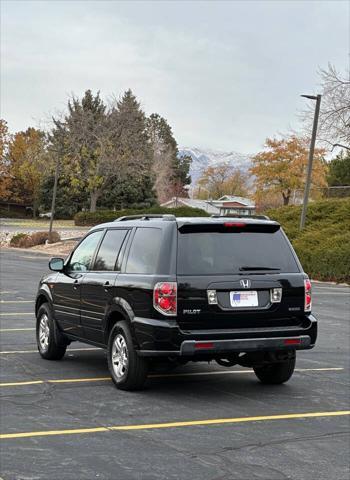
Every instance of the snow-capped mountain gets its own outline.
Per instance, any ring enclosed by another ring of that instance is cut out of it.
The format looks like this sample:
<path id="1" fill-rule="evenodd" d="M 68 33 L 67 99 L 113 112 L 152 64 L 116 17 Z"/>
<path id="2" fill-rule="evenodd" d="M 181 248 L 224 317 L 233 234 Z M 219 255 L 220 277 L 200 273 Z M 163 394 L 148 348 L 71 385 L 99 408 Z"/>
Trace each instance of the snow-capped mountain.
<path id="1" fill-rule="evenodd" d="M 243 172 L 247 172 L 251 165 L 251 157 L 248 155 L 239 153 L 234 151 L 228 152 L 219 151 L 215 150 L 185 147 L 179 147 L 179 156 L 187 155 L 191 156 L 192 162 L 190 172 L 192 183 L 196 183 L 202 170 L 209 166 L 215 166 L 224 163 L 228 163 Z"/>

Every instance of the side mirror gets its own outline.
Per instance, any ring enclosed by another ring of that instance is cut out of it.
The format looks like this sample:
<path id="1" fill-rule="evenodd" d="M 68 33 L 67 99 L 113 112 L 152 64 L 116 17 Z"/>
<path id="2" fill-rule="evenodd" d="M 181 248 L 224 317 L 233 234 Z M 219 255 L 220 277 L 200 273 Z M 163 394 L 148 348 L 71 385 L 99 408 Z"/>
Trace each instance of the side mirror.
<path id="1" fill-rule="evenodd" d="M 50 270 L 58 272 L 62 272 L 64 268 L 64 259 L 55 257 L 51 259 L 50 258 L 49 265 Z"/>

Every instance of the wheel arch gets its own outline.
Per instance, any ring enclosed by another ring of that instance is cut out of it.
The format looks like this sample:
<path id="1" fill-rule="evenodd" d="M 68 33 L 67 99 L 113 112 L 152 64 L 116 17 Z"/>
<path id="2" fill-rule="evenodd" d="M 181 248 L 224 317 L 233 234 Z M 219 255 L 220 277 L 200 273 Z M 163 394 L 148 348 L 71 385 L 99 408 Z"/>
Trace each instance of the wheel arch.
<path id="1" fill-rule="evenodd" d="M 134 333 L 132 326 L 132 322 L 128 311 L 122 305 L 118 304 L 114 304 L 107 314 L 105 318 L 105 322 L 103 330 L 104 330 L 104 338 L 106 345 L 108 342 L 109 336 L 114 326 L 118 323 L 122 321 L 126 322 L 130 330 L 132 337 L 135 343 Z"/>
<path id="2" fill-rule="evenodd" d="M 46 292 L 42 291 L 38 294 L 38 295 L 35 302 L 35 314 L 37 315 L 39 309 L 44 303 L 48 303 L 51 309 L 52 303 L 52 299 L 48 296 Z"/>

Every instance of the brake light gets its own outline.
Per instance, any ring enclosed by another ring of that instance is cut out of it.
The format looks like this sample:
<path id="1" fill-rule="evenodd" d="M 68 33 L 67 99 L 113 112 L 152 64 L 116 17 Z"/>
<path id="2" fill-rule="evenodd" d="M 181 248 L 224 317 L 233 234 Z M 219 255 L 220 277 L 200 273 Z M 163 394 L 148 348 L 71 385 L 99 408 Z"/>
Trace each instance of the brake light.
<path id="1" fill-rule="evenodd" d="M 246 226 L 246 224 L 241 222 L 226 222 L 225 221 L 224 226 L 229 228 L 234 227 L 236 227 L 241 228 Z"/>
<path id="2" fill-rule="evenodd" d="M 304 279 L 304 293 L 305 297 L 304 306 L 304 311 L 307 312 L 311 312 L 312 304 L 312 286 L 310 281 L 308 277 L 307 279 Z"/>
<path id="3" fill-rule="evenodd" d="M 177 282 L 160 282 L 155 285 L 153 295 L 153 304 L 155 309 L 164 315 L 173 316 L 177 314 Z"/>

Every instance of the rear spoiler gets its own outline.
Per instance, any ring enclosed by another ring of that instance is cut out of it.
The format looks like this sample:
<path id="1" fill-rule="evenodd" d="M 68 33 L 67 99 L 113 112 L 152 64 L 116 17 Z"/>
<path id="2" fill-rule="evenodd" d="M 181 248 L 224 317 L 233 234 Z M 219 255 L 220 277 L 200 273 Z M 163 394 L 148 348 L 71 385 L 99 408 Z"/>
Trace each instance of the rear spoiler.
<path id="1" fill-rule="evenodd" d="M 246 222 L 238 220 L 240 221 L 215 222 L 191 223 L 185 223 L 178 228 L 181 233 L 203 233 L 207 232 L 228 233 L 253 232 L 274 233 L 280 229 L 280 224 L 276 222 L 263 223 Z"/>

